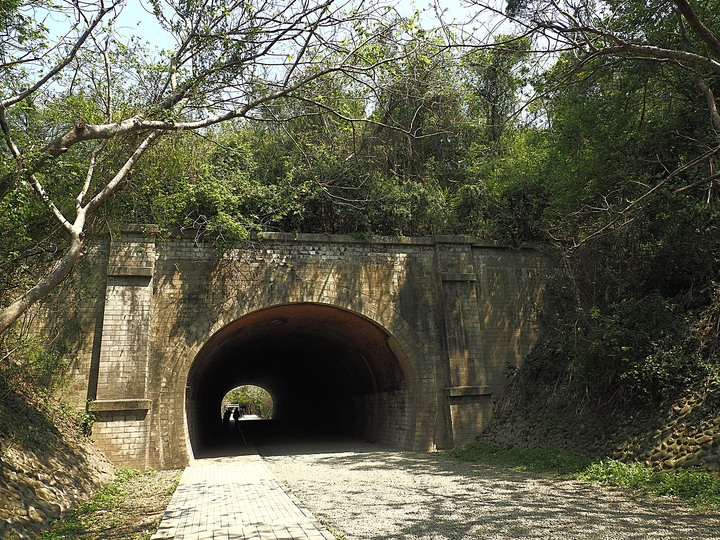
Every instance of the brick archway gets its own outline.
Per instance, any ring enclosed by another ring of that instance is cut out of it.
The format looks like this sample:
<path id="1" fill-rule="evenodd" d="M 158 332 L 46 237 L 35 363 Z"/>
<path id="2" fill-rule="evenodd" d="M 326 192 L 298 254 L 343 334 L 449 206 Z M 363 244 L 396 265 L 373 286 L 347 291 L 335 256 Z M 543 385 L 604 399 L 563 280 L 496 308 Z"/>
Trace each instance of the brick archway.
<path id="1" fill-rule="evenodd" d="M 195 456 L 213 446 L 219 435 L 219 402 L 225 392 L 238 384 L 257 384 L 269 389 L 273 395 L 275 406 L 275 420 L 291 429 L 301 427 L 307 432 L 332 432 L 366 438 L 402 447 L 412 447 L 417 425 L 415 370 L 406 352 L 396 345 L 397 340 L 383 327 L 356 313 L 327 304 L 313 303 L 292 303 L 265 308 L 242 316 L 215 332 L 197 354 L 188 372 L 185 403 L 189 441 Z"/>
<path id="2" fill-rule="evenodd" d="M 336 413 L 325 424 L 347 424 L 353 433 L 414 450 L 445 448 L 471 441 L 485 427 L 492 413 L 492 395 L 505 386 L 507 366 L 518 366 L 536 341 L 536 319 L 542 303 L 545 258 L 533 250 L 508 250 L 464 237 L 358 239 L 323 235 L 266 235 L 258 248 L 238 250 L 218 256 L 211 245 L 200 245 L 184 238 L 156 241 L 147 229 L 140 228 L 112 241 L 107 258 L 107 287 L 94 339 L 78 368 L 78 380 L 86 380 L 87 395 L 78 396 L 81 403 L 91 396 L 91 408 L 97 415 L 93 437 L 116 464 L 168 468 L 184 466 L 194 453 L 190 446 L 203 440 L 201 424 L 209 423 L 224 373 L 233 373 L 232 382 L 249 383 L 263 379 L 287 405 L 283 414 L 290 417 L 300 400 L 287 375 L 297 366 L 280 358 L 296 354 L 310 369 L 296 372 L 295 379 L 324 397 L 315 407 Z M 265 353 L 276 358 L 266 370 L 257 359 Z M 339 392 L 318 392 L 318 386 L 339 387 Z"/>

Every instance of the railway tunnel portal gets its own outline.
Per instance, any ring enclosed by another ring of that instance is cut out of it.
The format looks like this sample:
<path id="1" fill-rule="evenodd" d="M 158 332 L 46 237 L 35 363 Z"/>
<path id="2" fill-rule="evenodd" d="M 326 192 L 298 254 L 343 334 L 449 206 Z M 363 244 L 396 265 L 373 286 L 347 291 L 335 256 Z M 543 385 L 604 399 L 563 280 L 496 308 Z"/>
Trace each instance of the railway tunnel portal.
<path id="1" fill-rule="evenodd" d="M 246 384 L 258 385 L 269 391 L 273 398 L 273 422 L 280 424 L 293 433 L 340 435 L 371 439 L 388 439 L 402 431 L 405 439 L 412 438 L 414 411 L 412 384 L 414 377 L 406 354 L 396 345 L 391 345 L 393 338 L 371 321 L 349 311 L 322 304 L 300 303 L 270 307 L 246 315 L 217 331 L 201 349 L 189 372 L 186 397 L 189 439 L 194 454 L 214 453 L 213 446 L 224 439 L 219 415 L 221 399 L 231 388 Z"/>
<path id="2" fill-rule="evenodd" d="M 519 365 L 537 340 L 537 317 L 543 305 L 545 257 L 533 249 L 509 249 L 468 237 L 388 238 L 359 239 L 347 236 L 265 234 L 252 245 L 219 255 L 213 246 L 190 238 L 156 239 L 152 227 L 136 226 L 110 241 L 104 251 L 105 294 L 85 323 L 89 339 L 75 369 L 73 386 L 78 404 L 89 398 L 88 407 L 96 417 L 92 436 L 114 463 L 136 467 L 177 468 L 213 446 L 213 433 L 220 425 L 220 402 L 227 391 L 243 383 L 265 387 L 273 396 L 276 421 L 309 429 L 324 428 L 406 449 L 423 450 L 452 447 L 474 440 L 492 416 L 492 399 L 505 387 L 508 369 Z"/>

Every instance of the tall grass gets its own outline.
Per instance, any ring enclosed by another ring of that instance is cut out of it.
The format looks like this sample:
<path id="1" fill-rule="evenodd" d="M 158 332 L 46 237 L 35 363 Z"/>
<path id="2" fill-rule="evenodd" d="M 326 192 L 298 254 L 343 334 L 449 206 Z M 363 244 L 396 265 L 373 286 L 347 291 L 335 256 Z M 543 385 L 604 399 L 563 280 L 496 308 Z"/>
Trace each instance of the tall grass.
<path id="1" fill-rule="evenodd" d="M 180 473 L 169 471 L 159 472 L 149 469 L 143 473 L 133 469 L 124 468 L 118 470 L 114 481 L 98 490 L 94 496 L 84 503 L 74 507 L 40 536 L 38 540 L 148 540 L 157 529 L 162 514 L 171 496 L 178 484 Z"/>
<path id="2" fill-rule="evenodd" d="M 127 468 L 117 470 L 115 481 L 99 489 L 94 496 L 84 503 L 75 507 L 60 520 L 56 521 L 51 529 L 42 533 L 39 540 L 90 540 L 96 538 L 97 530 L 108 530 L 120 524 L 117 513 L 126 495 L 126 487 L 131 480 L 140 475 L 139 471 Z"/>

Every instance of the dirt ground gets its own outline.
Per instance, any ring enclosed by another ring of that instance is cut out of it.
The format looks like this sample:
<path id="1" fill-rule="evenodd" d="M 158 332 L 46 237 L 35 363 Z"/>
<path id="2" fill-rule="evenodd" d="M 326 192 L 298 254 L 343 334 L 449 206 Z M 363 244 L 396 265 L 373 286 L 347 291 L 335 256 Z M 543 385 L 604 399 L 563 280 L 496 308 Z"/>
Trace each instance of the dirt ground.
<path id="1" fill-rule="evenodd" d="M 460 462 L 443 453 L 421 453 L 401 452 L 367 443 L 338 443 L 333 445 L 300 443 L 258 447 L 272 472 L 321 521 L 339 538 L 351 540 L 422 539 L 436 540 L 536 538 L 559 539 L 720 539 L 720 515 L 713 512 L 697 513 L 674 498 L 654 498 L 574 481 L 548 479 L 533 473 L 514 471 L 484 464 Z"/>

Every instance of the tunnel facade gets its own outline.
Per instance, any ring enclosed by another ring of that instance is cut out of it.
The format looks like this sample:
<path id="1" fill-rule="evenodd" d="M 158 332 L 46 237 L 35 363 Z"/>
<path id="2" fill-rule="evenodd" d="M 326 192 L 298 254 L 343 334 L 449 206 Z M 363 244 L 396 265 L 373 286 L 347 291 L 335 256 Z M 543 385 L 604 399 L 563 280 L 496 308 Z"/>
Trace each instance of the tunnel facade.
<path id="1" fill-rule="evenodd" d="M 405 449 L 428 450 L 453 447 L 473 440 L 491 418 L 493 397 L 505 387 L 508 372 L 520 364 L 537 340 L 537 318 L 543 299 L 544 257 L 532 249 L 511 250 L 465 237 L 355 239 L 347 236 L 266 234 L 249 246 L 219 255 L 213 245 L 182 238 L 157 241 L 150 227 L 137 227 L 114 239 L 101 257 L 106 261 L 106 292 L 101 309 L 84 321 L 89 341 L 75 368 L 75 393 L 78 404 L 90 397 L 88 407 L 96 417 L 92 437 L 115 463 L 138 467 L 181 468 L 211 445 L 220 426 L 220 402 L 227 391 L 239 385 L 252 384 L 266 388 L 274 397 L 274 420 L 301 430 L 349 435 Z"/>
<path id="2" fill-rule="evenodd" d="M 219 407 L 223 396 L 234 387 L 249 384 L 263 387 L 273 396 L 273 420 L 298 433 L 352 436 L 402 446 L 412 445 L 416 417 L 413 396 L 414 376 L 406 354 L 390 343 L 394 338 L 375 323 L 350 311 L 319 303 L 298 303 L 274 306 L 250 313 L 230 323 L 215 333 L 199 351 L 190 369 L 186 389 L 186 406 L 189 440 L 194 456 L 211 450 L 215 441 L 222 438 Z"/>

